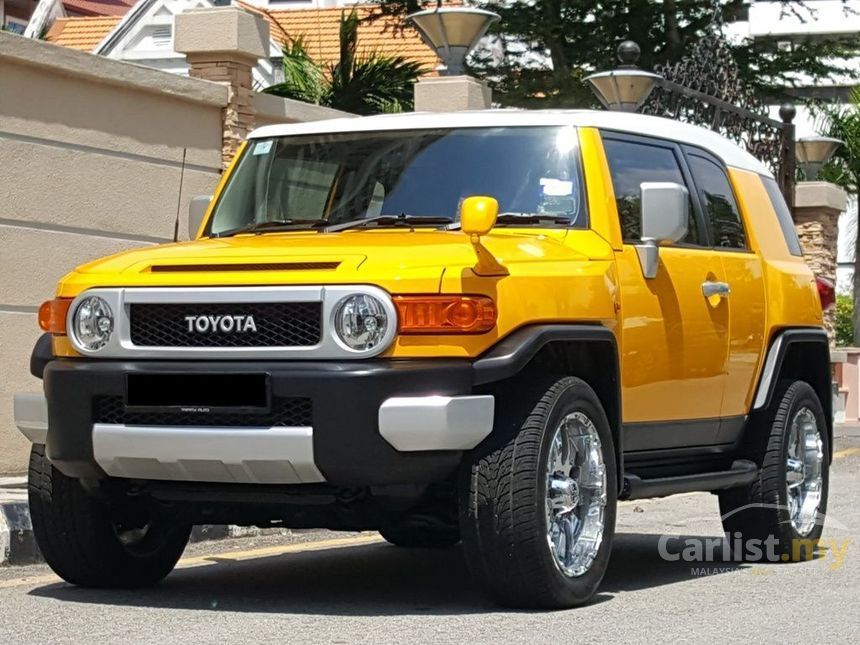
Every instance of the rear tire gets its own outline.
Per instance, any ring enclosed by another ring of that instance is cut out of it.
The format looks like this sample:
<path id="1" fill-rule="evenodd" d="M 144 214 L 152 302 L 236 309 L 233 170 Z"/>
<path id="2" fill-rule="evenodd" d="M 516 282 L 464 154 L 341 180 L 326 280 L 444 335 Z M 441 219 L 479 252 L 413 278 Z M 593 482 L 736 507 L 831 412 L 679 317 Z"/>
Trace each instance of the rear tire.
<path id="1" fill-rule="evenodd" d="M 495 444 L 477 448 L 461 483 L 461 531 L 466 559 L 472 574 L 488 596 L 500 604 L 518 608 L 566 608 L 584 604 L 592 598 L 603 579 L 609 560 L 616 516 L 617 480 L 614 446 L 607 417 L 596 394 L 586 382 L 574 377 L 553 377 L 518 386 L 497 397 Z"/>
<path id="2" fill-rule="evenodd" d="M 763 560 L 769 555 L 763 548 L 763 555 L 748 552 L 748 540 L 777 540 L 772 553 L 775 561 L 797 561 L 811 559 L 823 530 L 829 484 L 829 448 L 827 428 L 824 412 L 816 392 L 808 383 L 801 381 L 783 381 L 778 384 L 771 407 L 754 423 L 760 423 L 761 441 L 754 456 L 760 467 L 758 478 L 747 487 L 725 491 L 719 495 L 722 524 L 734 548 L 740 536 L 743 551 L 733 553 L 736 559 Z"/>
<path id="3" fill-rule="evenodd" d="M 111 512 L 106 503 L 89 495 L 77 480 L 66 476 L 53 467 L 45 455 L 44 445 L 34 445 L 31 451 L 28 488 L 32 523 L 35 537 L 45 559 L 52 570 L 69 583 L 87 587 L 132 588 L 152 585 L 160 581 L 172 571 L 189 539 L 190 527 L 174 525 L 158 517 L 146 522 L 136 519 L 119 521 L 117 512 Z"/>

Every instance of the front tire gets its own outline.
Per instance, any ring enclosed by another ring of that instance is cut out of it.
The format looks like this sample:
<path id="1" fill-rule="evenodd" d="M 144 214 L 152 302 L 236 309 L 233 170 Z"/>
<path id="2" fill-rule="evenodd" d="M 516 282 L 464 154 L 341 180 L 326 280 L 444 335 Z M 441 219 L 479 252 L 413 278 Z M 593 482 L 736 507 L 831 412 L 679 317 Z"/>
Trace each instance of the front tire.
<path id="1" fill-rule="evenodd" d="M 35 538 L 47 563 L 55 573 L 71 584 L 88 587 L 133 588 L 152 585 L 160 581 L 172 571 L 189 539 L 190 527 L 172 524 L 160 518 L 142 519 L 139 514 L 134 517 L 128 515 L 123 519 L 104 502 L 89 495 L 77 480 L 67 477 L 53 467 L 45 455 L 44 445 L 34 445 L 31 452 L 28 487 L 31 516 Z"/>
<path id="2" fill-rule="evenodd" d="M 720 494 L 720 510 L 724 529 L 729 535 L 730 543 L 748 545 L 750 540 L 776 540 L 772 553 L 777 561 L 797 561 L 811 559 L 823 530 L 829 484 L 829 448 L 827 428 L 824 412 L 815 390 L 804 381 L 782 381 L 778 386 L 771 407 L 758 422 L 762 431 L 761 442 L 755 456 L 760 467 L 758 478 L 747 488 L 727 490 Z M 734 554 L 737 559 L 751 558 L 745 546 L 743 552 Z"/>
<path id="3" fill-rule="evenodd" d="M 475 451 L 461 487 L 461 531 L 467 563 L 473 575 L 487 595 L 502 605 L 520 608 L 566 608 L 584 604 L 593 597 L 607 570 L 615 526 L 617 491 L 617 477 L 614 447 L 607 417 L 596 394 L 588 384 L 576 377 L 539 380 L 532 387 L 515 389 L 497 397 L 496 428 L 497 443 Z"/>

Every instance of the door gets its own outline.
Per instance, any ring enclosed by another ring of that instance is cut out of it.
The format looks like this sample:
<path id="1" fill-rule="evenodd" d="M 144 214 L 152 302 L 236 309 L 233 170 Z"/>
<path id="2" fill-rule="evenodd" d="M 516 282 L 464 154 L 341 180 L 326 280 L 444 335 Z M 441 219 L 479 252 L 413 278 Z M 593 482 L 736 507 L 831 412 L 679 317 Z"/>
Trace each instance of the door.
<path id="1" fill-rule="evenodd" d="M 685 147 L 687 161 L 705 217 L 714 249 L 722 264 L 729 291 L 725 296 L 729 314 L 729 341 L 726 368 L 726 381 L 720 415 L 725 418 L 719 439 L 721 444 L 733 441 L 749 408 L 749 401 L 757 366 L 765 344 L 766 302 L 761 258 L 750 250 L 744 224 L 727 171 L 720 160 L 697 148 Z"/>
<path id="2" fill-rule="evenodd" d="M 709 297 L 709 288 L 718 288 L 727 280 L 720 257 L 709 249 L 701 208 L 697 202 L 680 147 L 670 142 L 603 132 L 602 136 L 622 229 L 623 247 L 617 258 L 621 296 L 621 319 L 620 340 L 625 451 L 712 444 L 717 440 L 725 384 L 728 347 L 728 307 L 723 298 Z M 687 237 L 679 245 L 660 247 L 660 264 L 656 279 L 644 279 L 634 244 L 640 241 L 639 195 L 641 182 L 675 182 L 687 186 L 692 193 Z"/>

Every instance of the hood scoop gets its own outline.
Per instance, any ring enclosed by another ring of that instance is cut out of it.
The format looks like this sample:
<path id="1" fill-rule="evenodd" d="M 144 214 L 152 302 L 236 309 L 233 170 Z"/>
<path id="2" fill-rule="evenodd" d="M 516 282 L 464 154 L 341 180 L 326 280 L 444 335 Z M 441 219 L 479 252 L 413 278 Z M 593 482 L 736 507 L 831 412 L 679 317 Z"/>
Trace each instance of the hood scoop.
<path id="1" fill-rule="evenodd" d="M 154 265 L 149 268 L 152 273 L 190 273 L 213 272 L 298 271 L 312 271 L 335 270 L 340 266 L 341 262 L 337 261 L 320 261 L 318 262 L 261 263 L 199 264 L 186 264 Z"/>

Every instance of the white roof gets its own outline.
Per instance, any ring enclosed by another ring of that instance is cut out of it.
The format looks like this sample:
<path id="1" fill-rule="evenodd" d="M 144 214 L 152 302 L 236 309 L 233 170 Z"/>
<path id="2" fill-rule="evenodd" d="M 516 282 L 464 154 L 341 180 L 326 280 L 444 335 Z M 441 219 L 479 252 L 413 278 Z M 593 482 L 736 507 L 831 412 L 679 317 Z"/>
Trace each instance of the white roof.
<path id="1" fill-rule="evenodd" d="M 559 125 L 593 127 L 659 138 L 702 147 L 720 158 L 728 166 L 772 176 L 764 164 L 730 140 L 705 128 L 664 118 L 631 113 L 590 110 L 529 110 L 501 109 L 499 110 L 463 111 L 444 113 L 402 113 L 267 126 L 256 129 L 248 136 L 252 139 L 296 135 L 346 133 L 353 132 L 401 130 L 415 129 Z"/>

